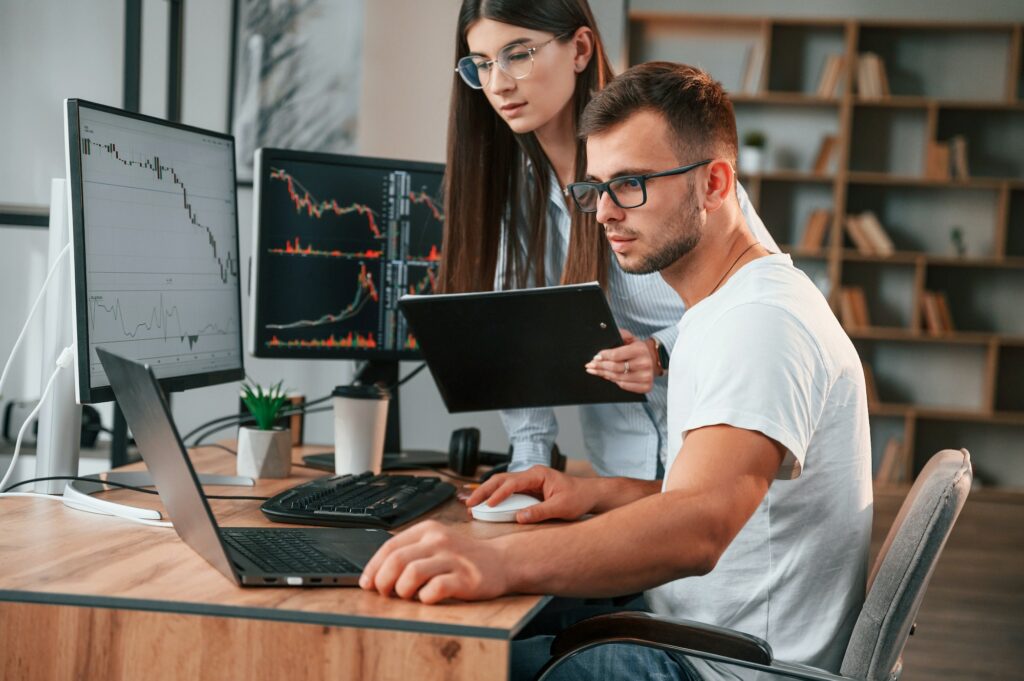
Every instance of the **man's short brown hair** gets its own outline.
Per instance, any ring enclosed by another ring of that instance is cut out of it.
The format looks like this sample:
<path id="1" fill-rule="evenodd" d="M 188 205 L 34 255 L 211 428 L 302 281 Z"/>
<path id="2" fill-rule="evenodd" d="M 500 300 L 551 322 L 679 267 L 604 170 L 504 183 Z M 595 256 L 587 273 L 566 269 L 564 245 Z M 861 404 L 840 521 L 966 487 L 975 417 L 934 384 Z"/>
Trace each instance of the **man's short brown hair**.
<path id="1" fill-rule="evenodd" d="M 676 137 L 676 152 L 682 164 L 715 157 L 725 158 L 735 165 L 738 145 L 733 106 L 722 86 L 703 70 L 692 66 L 668 62 L 648 62 L 630 68 L 618 76 L 592 99 L 582 114 L 579 134 L 584 138 L 610 129 L 638 111 L 649 110 L 663 115 Z"/>

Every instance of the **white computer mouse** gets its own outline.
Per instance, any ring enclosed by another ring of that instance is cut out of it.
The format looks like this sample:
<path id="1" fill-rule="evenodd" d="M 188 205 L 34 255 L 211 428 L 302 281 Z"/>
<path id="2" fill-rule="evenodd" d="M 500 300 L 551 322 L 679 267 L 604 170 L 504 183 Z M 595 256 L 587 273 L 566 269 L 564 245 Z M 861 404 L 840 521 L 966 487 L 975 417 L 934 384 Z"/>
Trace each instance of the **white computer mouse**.
<path id="1" fill-rule="evenodd" d="M 472 507 L 471 511 L 474 519 L 489 522 L 515 522 L 516 512 L 541 502 L 537 498 L 524 494 L 513 494 L 495 506 L 489 506 L 486 501 Z"/>

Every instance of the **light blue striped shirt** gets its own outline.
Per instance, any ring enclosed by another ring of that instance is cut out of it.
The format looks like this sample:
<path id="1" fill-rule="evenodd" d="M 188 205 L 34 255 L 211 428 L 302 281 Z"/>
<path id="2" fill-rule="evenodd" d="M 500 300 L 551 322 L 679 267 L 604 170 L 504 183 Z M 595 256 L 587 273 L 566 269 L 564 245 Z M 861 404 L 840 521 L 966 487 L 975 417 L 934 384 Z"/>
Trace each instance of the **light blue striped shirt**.
<path id="1" fill-rule="evenodd" d="M 646 403 L 628 403 L 585 405 L 579 407 L 586 456 L 600 475 L 623 476 L 641 479 L 655 479 L 666 456 L 667 375 L 655 379 Z M 611 310 L 618 326 L 641 338 L 655 337 L 667 349 L 674 348 L 680 320 L 685 308 L 677 293 L 666 284 L 659 273 L 636 275 L 623 272 L 612 256 L 606 293 Z M 558 432 L 557 419 L 552 408 L 501 410 L 501 417 L 514 451 L 510 471 L 524 470 L 535 464 L 549 464 L 551 449 Z M 550 286 L 559 284 L 568 251 L 571 217 L 560 186 L 552 172 L 547 207 L 547 236 L 545 260 L 545 283 Z M 752 207 L 744 189 L 737 182 L 737 197 L 748 226 L 761 243 L 774 252 L 778 252 L 777 245 Z M 496 280 L 499 288 L 505 266 L 503 243 Z M 521 247 L 525 253 L 527 235 L 522 227 L 518 232 Z M 526 220 L 520 219 L 517 223 L 524 226 Z"/>

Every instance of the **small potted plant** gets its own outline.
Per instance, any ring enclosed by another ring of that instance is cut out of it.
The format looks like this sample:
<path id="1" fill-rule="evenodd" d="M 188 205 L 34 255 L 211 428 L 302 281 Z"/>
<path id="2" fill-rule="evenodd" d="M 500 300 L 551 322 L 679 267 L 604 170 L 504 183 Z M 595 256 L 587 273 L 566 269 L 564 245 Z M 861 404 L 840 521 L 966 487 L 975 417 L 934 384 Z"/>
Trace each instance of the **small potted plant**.
<path id="1" fill-rule="evenodd" d="M 758 130 L 750 130 L 744 134 L 742 147 L 739 152 L 739 168 L 741 172 L 748 174 L 755 174 L 761 172 L 763 167 L 763 157 L 766 140 L 764 133 Z"/>
<path id="2" fill-rule="evenodd" d="M 275 427 L 275 422 L 287 401 L 287 397 L 279 382 L 265 391 L 261 386 L 244 383 L 242 387 L 242 399 L 255 422 L 254 426 L 240 425 L 238 437 L 237 475 L 258 478 L 282 478 L 290 475 L 291 459 L 291 434 L 288 428 Z"/>

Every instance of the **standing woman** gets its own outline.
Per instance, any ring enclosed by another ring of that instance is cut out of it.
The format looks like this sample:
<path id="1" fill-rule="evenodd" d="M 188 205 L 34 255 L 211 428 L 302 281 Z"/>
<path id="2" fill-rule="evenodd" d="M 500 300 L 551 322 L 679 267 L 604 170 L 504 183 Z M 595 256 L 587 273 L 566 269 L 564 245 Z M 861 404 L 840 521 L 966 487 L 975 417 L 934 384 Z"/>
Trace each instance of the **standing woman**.
<path id="1" fill-rule="evenodd" d="M 621 376 L 615 382 L 627 390 L 647 394 L 647 402 L 580 406 L 580 416 L 587 454 L 599 474 L 654 479 L 663 473 L 668 352 L 674 345 L 684 305 L 659 274 L 633 275 L 621 271 L 594 216 L 571 210 L 562 187 L 585 178 L 585 145 L 576 135 L 578 119 L 591 97 L 613 77 L 591 10 L 585 0 L 463 0 L 456 35 L 456 70 L 449 121 L 445 193 L 446 221 L 440 280 L 445 293 L 544 286 L 597 280 L 604 289 L 626 345 L 600 353 L 606 368 Z M 512 471 L 548 463 L 558 427 L 552 408 L 504 410 L 501 415 L 513 449 Z M 749 229 L 771 251 L 779 250 L 739 186 L 736 191 Z"/>

